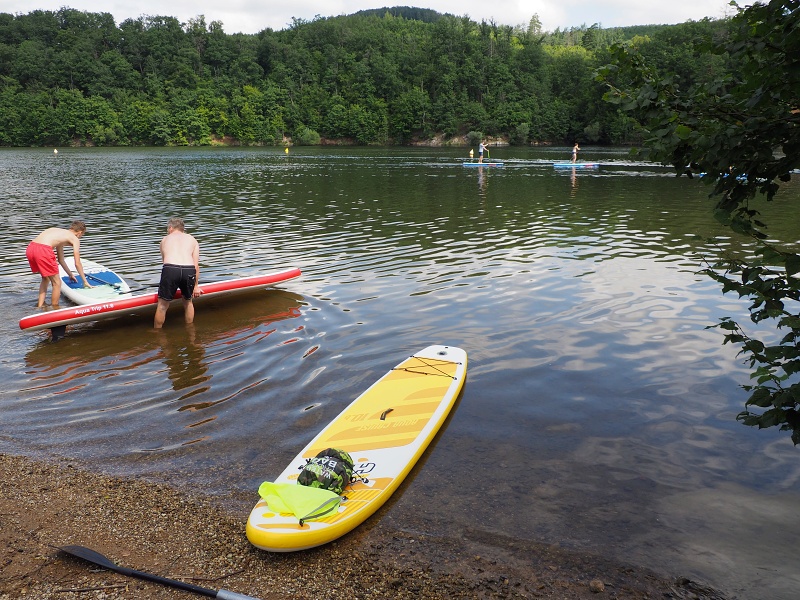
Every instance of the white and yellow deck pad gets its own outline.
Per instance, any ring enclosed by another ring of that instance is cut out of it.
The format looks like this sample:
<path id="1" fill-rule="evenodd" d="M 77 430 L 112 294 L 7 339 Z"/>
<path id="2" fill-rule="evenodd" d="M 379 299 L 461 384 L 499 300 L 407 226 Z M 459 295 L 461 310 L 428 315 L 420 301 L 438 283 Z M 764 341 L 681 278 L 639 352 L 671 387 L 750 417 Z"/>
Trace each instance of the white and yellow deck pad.
<path id="1" fill-rule="evenodd" d="M 302 526 L 294 515 L 272 511 L 264 499 L 260 500 L 249 514 L 246 530 L 248 539 L 255 546 L 269 551 L 290 552 L 315 547 L 333 540 L 350 531 L 374 513 L 391 495 L 413 467 L 445 421 L 463 386 L 466 377 L 467 355 L 462 349 L 449 346 L 434 345 L 426 348 L 403 361 L 374 384 L 354 401 L 311 441 L 274 482 L 279 483 L 295 483 L 303 465 L 320 451 L 330 447 L 348 451 L 355 462 L 355 473 L 365 478 L 345 488 L 338 513 L 324 519 L 304 522 Z"/>

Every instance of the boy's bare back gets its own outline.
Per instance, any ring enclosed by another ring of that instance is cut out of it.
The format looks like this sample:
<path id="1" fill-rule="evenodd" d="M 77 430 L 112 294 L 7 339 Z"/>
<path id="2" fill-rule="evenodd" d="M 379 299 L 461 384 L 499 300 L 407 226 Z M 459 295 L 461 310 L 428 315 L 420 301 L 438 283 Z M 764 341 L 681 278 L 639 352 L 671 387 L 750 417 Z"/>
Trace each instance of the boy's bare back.
<path id="1" fill-rule="evenodd" d="M 54 248 L 62 247 L 65 245 L 70 245 L 74 248 L 79 246 L 79 237 L 71 230 L 53 227 L 43 230 L 33 241 L 33 242 L 50 246 Z"/>

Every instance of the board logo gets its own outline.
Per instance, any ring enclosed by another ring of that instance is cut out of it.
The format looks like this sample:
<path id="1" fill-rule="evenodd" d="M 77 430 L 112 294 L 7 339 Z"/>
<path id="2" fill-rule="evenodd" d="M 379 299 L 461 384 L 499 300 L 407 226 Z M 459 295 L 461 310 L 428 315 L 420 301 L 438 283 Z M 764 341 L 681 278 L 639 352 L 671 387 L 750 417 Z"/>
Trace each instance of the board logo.
<path id="1" fill-rule="evenodd" d="M 75 315 L 80 316 L 88 314 L 103 312 L 103 311 L 110 310 L 114 308 L 114 303 L 107 303 L 103 304 L 96 304 L 85 307 L 75 309 Z"/>
<path id="2" fill-rule="evenodd" d="M 361 462 L 353 468 L 353 473 L 362 476 L 368 474 L 372 472 L 376 466 L 376 464 L 372 462 Z"/>

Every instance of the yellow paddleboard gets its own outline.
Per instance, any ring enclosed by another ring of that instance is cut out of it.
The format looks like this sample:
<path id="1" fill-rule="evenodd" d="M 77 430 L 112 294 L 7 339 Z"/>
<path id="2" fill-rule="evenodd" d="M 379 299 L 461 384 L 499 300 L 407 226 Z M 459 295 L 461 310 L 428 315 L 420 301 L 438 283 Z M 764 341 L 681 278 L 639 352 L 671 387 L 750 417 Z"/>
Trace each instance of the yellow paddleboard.
<path id="1" fill-rule="evenodd" d="M 425 348 L 397 365 L 355 400 L 306 446 L 275 481 L 275 483 L 295 483 L 307 459 L 328 448 L 335 448 L 347 451 L 355 462 L 354 473 L 367 480 L 354 482 L 345 488 L 338 512 L 324 519 L 300 522 L 296 516 L 271 510 L 265 499 L 260 500 L 250 512 L 246 529 L 247 537 L 252 544 L 261 549 L 280 552 L 298 551 L 318 546 L 336 539 L 355 528 L 383 505 L 411 470 L 441 427 L 455 402 L 466 378 L 467 355 L 461 348 L 435 345 Z"/>

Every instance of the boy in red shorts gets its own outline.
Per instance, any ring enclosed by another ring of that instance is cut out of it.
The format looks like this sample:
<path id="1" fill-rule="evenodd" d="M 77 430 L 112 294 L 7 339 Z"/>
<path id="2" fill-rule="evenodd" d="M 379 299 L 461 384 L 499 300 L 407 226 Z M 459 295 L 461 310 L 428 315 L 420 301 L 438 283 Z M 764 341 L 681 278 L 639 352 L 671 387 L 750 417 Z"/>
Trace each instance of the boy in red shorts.
<path id="1" fill-rule="evenodd" d="M 51 302 L 53 307 L 58 307 L 61 293 L 61 280 L 58 267 L 59 263 L 72 281 L 77 281 L 64 259 L 63 246 L 70 245 L 73 249 L 75 266 L 82 280 L 85 287 L 91 287 L 86 279 L 80 259 L 80 238 L 84 235 L 86 228 L 84 222 L 76 220 L 72 222 L 69 229 L 53 228 L 48 228 L 40 234 L 28 245 L 26 253 L 32 272 L 41 274 L 42 280 L 39 287 L 39 293 L 37 307 L 42 307 L 45 302 L 45 298 L 48 285 L 52 284 Z"/>

